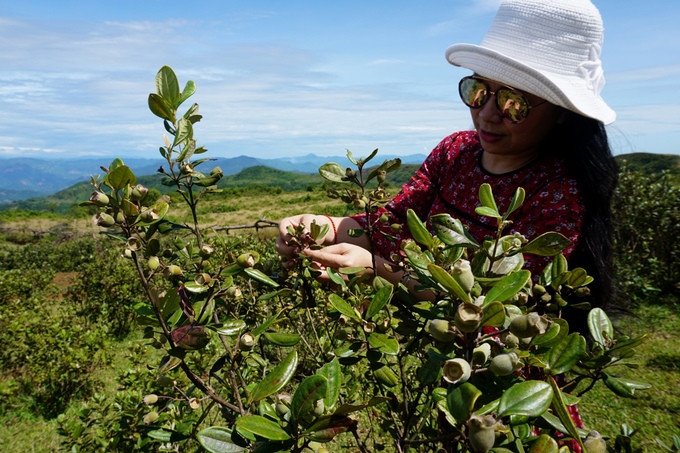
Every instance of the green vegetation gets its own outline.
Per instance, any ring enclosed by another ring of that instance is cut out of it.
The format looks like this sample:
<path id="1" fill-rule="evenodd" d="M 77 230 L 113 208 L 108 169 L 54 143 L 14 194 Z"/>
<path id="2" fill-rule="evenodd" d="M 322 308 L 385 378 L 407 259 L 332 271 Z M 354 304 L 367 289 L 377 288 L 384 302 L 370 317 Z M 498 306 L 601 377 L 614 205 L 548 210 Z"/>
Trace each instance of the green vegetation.
<path id="1" fill-rule="evenodd" d="M 470 239 L 461 223 L 445 215 L 431 218 L 438 234 L 431 234 L 411 211 L 407 221 L 416 241 L 404 245 L 404 271 L 431 292 L 433 301 L 416 299 L 403 288 L 378 277 L 372 282 L 361 268 L 328 269 L 332 285 L 322 285 L 314 278 L 318 270 L 302 255 L 290 269 L 283 269 L 270 233 L 233 234 L 219 229 L 237 215 L 242 223 L 265 217 L 277 218 L 289 212 L 368 212 L 389 200 L 388 175 L 399 171 L 398 159 L 367 168 L 375 153 L 361 160 L 348 153 L 352 168 L 326 163 L 320 172 L 326 182 L 294 192 L 284 192 L 280 173 L 271 187 L 254 184 L 267 170 L 255 167 L 240 187 L 220 188 L 224 176 L 218 167 L 203 173 L 192 125 L 201 119 L 196 104 L 180 117 L 176 109 L 195 92 L 191 81 L 181 91 L 172 69 L 165 67 L 157 74 L 157 92 L 149 95 L 149 105 L 173 137 L 160 152 L 167 161 L 164 186 L 179 189 L 166 197 L 144 185 L 121 160 L 114 160 L 77 211 L 89 213 L 102 235 L 66 239 L 54 233 L 30 242 L 7 234 L 0 248 L 0 375 L 2 444 L 8 452 L 32 450 L 111 451 L 309 452 L 340 451 L 434 452 L 439 451 L 514 452 L 557 451 L 558 430 L 574 443 L 602 443 L 589 429 L 597 429 L 607 438 L 610 451 L 634 451 L 623 443 L 651 452 L 680 441 L 678 418 L 678 245 L 670 238 L 677 237 L 680 191 L 670 175 L 648 175 L 624 169 L 616 203 L 616 266 L 631 313 L 611 319 L 599 309 L 588 311 L 590 345 L 561 318 L 561 306 L 579 304 L 586 310 L 589 278 L 582 269 L 570 269 L 560 253 L 567 243 L 555 232 L 530 241 L 516 235 L 503 235 L 503 223 L 524 201 L 519 188 L 508 212 L 498 212 L 490 186 L 480 186 L 480 213 L 499 220 L 498 236 L 480 245 Z M 330 227 L 313 224 L 290 227 L 291 246 L 316 248 Z M 553 262 L 535 280 L 520 266 L 522 254 L 553 256 Z M 567 410 L 578 394 L 587 429 L 578 430 Z"/>

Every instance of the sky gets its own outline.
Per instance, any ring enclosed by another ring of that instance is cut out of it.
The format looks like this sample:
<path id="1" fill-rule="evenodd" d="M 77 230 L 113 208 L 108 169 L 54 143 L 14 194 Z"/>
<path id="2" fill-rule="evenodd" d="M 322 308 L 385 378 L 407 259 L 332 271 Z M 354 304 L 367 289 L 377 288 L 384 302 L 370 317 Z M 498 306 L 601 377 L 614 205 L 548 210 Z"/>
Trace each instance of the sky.
<path id="1" fill-rule="evenodd" d="M 192 79 L 198 89 L 190 101 L 198 103 L 203 120 L 194 127 L 197 143 L 209 149 L 208 157 L 234 157 L 244 155 L 260 158 L 345 155 L 347 148 L 358 158 L 378 148 L 381 155 L 426 154 L 449 133 L 471 128 L 470 114 L 457 96 L 457 81 L 471 72 L 448 64 L 443 54 L 449 45 L 461 42 L 478 44 L 486 33 L 500 0 L 422 0 L 269 1 L 82 0 L 0 0 L 0 157 L 77 158 L 86 157 L 158 157 L 165 131 L 161 120 L 152 115 L 147 106 L 148 94 L 155 91 L 155 73 L 166 64 L 174 69 L 182 86 Z M 680 3 L 676 0 L 593 0 L 604 18 L 605 38 L 602 55 L 606 83 L 602 95 L 619 116 L 608 130 L 614 154 L 645 152 L 680 155 Z"/>

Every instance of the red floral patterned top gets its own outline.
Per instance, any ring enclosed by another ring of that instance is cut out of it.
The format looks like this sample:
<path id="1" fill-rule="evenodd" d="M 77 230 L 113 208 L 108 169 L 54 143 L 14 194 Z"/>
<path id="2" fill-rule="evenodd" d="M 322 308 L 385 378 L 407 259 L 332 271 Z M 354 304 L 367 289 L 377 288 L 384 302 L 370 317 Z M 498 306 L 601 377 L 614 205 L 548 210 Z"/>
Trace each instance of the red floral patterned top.
<path id="1" fill-rule="evenodd" d="M 584 207 L 577 182 L 568 172 L 565 162 L 559 158 L 547 157 L 536 160 L 522 168 L 509 173 L 496 175 L 486 172 L 481 164 L 482 149 L 476 131 L 467 131 L 451 134 L 438 144 L 412 178 L 392 200 L 371 218 L 374 223 L 385 211 L 390 215 L 386 223 L 377 222 L 375 228 L 385 232 L 388 237 L 374 231 L 372 240 L 379 254 L 388 259 L 398 252 L 401 240 L 411 237 L 406 227 L 401 233 L 395 233 L 389 228 L 392 223 L 406 224 L 406 213 L 409 208 L 413 209 L 422 221 L 437 213 L 447 213 L 461 220 L 479 243 L 496 232 L 496 219 L 478 216 L 474 211 L 479 204 L 479 187 L 484 183 L 490 184 L 500 212 L 504 214 L 518 186 L 524 188 L 526 193 L 524 205 L 509 217 L 514 222 L 505 233 L 519 232 L 530 240 L 545 232 L 556 231 L 567 237 L 573 244 L 563 252 L 567 258 L 571 254 L 578 239 L 584 216 Z M 525 254 L 525 265 L 533 274 L 541 271 L 550 259 Z M 365 214 L 352 216 L 366 229 Z"/>

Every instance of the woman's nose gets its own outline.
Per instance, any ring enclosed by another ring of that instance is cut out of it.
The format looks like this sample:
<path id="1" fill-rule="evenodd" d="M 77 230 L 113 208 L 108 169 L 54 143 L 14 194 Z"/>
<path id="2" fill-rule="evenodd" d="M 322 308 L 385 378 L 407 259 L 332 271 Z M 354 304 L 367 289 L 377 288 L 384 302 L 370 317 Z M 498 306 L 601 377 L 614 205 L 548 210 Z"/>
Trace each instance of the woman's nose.
<path id="1" fill-rule="evenodd" d="M 479 116 L 483 118 L 486 121 L 494 122 L 501 121 L 503 119 L 497 106 L 496 95 L 492 94 L 483 106 L 479 109 Z"/>

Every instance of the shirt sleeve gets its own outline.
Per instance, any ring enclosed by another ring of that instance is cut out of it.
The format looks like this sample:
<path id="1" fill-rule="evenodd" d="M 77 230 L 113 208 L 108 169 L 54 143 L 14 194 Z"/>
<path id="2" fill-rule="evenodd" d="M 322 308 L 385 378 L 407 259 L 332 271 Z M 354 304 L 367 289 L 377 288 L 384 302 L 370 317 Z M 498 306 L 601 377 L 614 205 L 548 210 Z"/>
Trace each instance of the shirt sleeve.
<path id="1" fill-rule="evenodd" d="M 364 213 L 352 216 L 364 229 L 368 228 L 368 222 L 371 222 L 373 230 L 371 240 L 376 252 L 385 259 L 395 261 L 395 255 L 401 255 L 400 245 L 403 240 L 412 238 L 406 223 L 408 209 L 413 209 L 421 220 L 426 221 L 428 217 L 434 198 L 437 194 L 438 173 L 436 169 L 447 168 L 450 164 L 445 163 L 448 159 L 450 144 L 454 136 L 450 136 L 438 144 L 428 156 L 421 166 L 393 199 L 384 207 L 379 208 L 368 220 Z"/>

